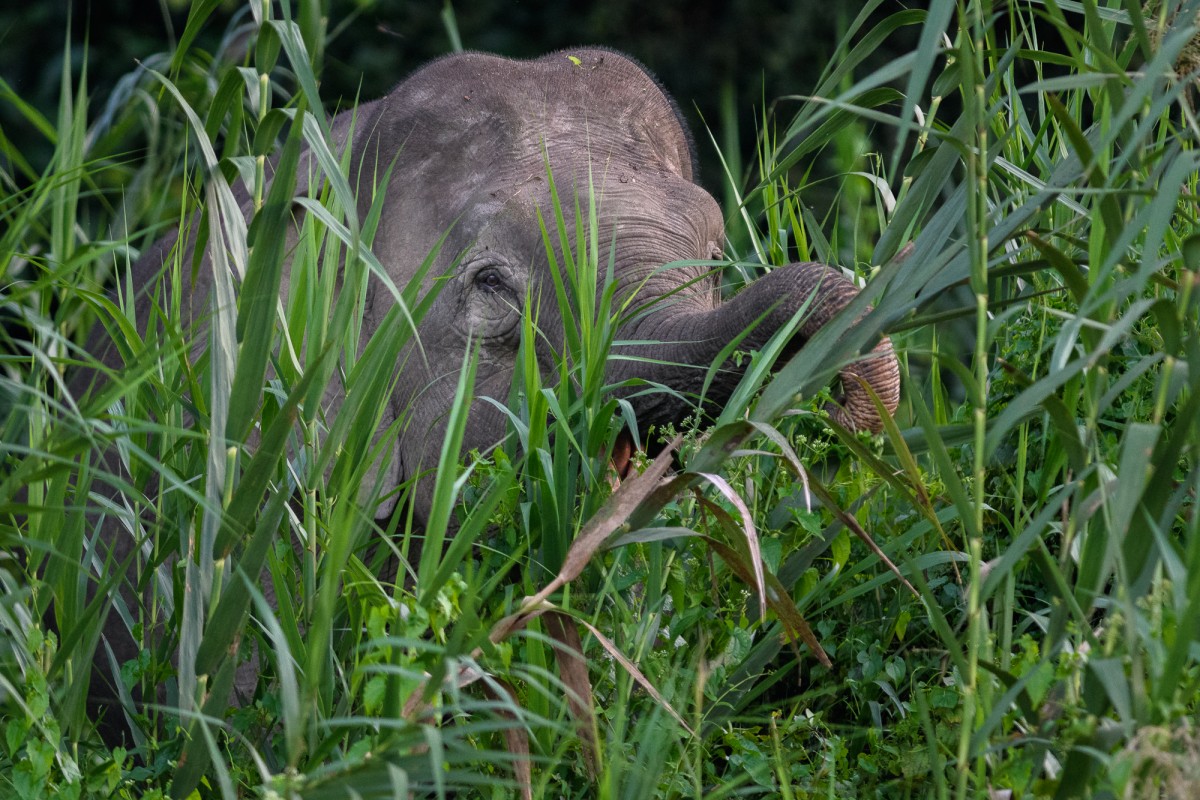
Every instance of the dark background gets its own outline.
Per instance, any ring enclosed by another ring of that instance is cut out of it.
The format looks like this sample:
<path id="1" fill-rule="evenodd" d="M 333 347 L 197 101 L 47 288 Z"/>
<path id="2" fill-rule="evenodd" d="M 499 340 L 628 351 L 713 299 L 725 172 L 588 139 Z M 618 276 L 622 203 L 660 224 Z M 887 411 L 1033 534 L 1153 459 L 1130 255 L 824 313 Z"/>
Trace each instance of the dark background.
<path id="1" fill-rule="evenodd" d="M 571 4 L 539 0 L 461 0 L 452 8 L 463 47 L 528 58 L 554 49 L 597 43 L 630 53 L 648 66 L 674 95 L 696 134 L 703 183 L 720 197 L 723 174 L 703 124 L 707 123 L 727 152 L 738 151 L 747 165 L 753 163 L 754 145 L 764 103 L 783 95 L 810 93 L 843 33 L 865 4 L 824 0 L 604 0 L 579 10 Z M 30 0 L 6 3 L 0 9 L 0 75 L 20 97 L 54 120 L 68 29 L 75 73 L 86 60 L 91 117 L 98 115 L 117 80 L 154 53 L 170 52 L 187 19 L 188 0 Z M 442 16 L 444 4 L 435 0 L 329 0 L 329 31 L 338 31 L 329 43 L 321 69 L 322 95 L 331 107 L 381 95 L 421 63 L 452 50 Z M 34 166 L 45 165 L 51 146 L 16 115 L 9 104 L 0 101 L 0 129 Z M 215 53 L 231 18 L 241 14 L 248 21 L 246 2 L 224 2 L 194 47 Z M 863 65 L 865 71 L 915 45 L 916 31 L 887 40 L 892 51 L 877 53 L 877 63 Z M 903 8 L 900 3 L 887 0 L 872 15 L 880 19 Z M 722 100 L 729 116 L 722 119 Z"/>

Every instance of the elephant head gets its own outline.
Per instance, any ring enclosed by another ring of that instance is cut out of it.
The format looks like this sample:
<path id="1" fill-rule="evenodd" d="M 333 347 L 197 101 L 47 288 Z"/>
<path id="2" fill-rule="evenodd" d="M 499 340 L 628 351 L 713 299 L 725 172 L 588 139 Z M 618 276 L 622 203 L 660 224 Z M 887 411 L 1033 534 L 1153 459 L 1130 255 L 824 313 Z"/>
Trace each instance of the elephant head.
<path id="1" fill-rule="evenodd" d="M 380 485 L 391 499 L 375 510 L 388 515 L 396 503 L 393 489 L 437 466 L 462 357 L 472 341 L 480 347 L 475 392 L 462 449 L 485 451 L 503 440 L 507 421 L 493 400 L 503 404 L 511 389 L 527 298 L 553 298 L 552 263 L 541 228 L 555 219 L 555 197 L 572 210 L 577 199 L 596 205 L 596 230 L 574 231 L 574 213 L 566 213 L 567 241 L 589 234 L 604 250 L 602 260 L 612 264 L 617 297 L 639 311 L 622 324 L 607 376 L 609 385 L 656 384 L 670 391 L 626 391 L 641 428 L 680 421 L 693 412 L 700 394 L 707 408 L 719 408 L 729 398 L 742 373 L 729 359 L 706 387 L 708 369 L 735 338 L 741 351 L 756 350 L 799 313 L 803 317 L 783 356 L 787 357 L 858 295 L 855 286 L 833 267 L 803 262 L 775 269 L 725 301 L 715 271 L 699 262 L 721 258 L 724 244 L 723 217 L 713 197 L 695 182 L 691 137 L 672 99 L 642 66 L 616 51 L 590 48 L 553 53 L 528 62 L 473 52 L 447 56 L 424 66 L 383 97 L 334 117 L 333 143 L 349 150 L 350 184 L 356 191 L 359 219 L 366 219 L 383 193 L 372 251 L 395 287 L 419 281 L 422 293 L 438 290 L 401 362 L 396 390 L 382 416 L 381 430 L 400 420 L 400 433 Z M 882 427 L 871 392 L 892 412 L 898 404 L 899 375 L 890 343 L 885 337 L 869 355 L 842 369 L 840 402 L 829 410 L 844 427 L 877 431 Z M 563 348 L 556 303 L 539 305 L 538 361 L 544 373 L 553 373 Z M 211 268 L 198 269 L 183 306 L 202 330 L 211 308 Z M 376 284 L 367 293 L 362 336 L 370 337 L 396 304 L 394 292 Z M 146 252 L 135 267 L 135 283 L 149 286 L 177 239 L 171 235 Z M 417 481 L 411 500 L 418 524 L 428 519 L 433 481 Z M 301 156 L 298 194 L 321 169 L 311 152 Z M 325 397 L 325 416 L 337 415 L 344 393 L 335 375 Z M 119 360 L 110 342 L 91 345 L 111 367 Z"/>
<path id="2" fill-rule="evenodd" d="M 402 351 L 394 393 L 382 415 L 382 430 L 396 426 L 395 450 L 377 484 L 386 492 L 416 478 L 410 502 L 417 523 L 429 520 L 433 482 L 418 477 L 437 465 L 460 367 L 469 347 L 478 347 L 474 403 L 468 416 L 462 449 L 483 451 L 502 441 L 507 428 L 502 406 L 513 384 L 527 298 L 553 298 L 554 251 L 542 236 L 543 220 L 554 220 L 555 191 L 572 209 L 577 196 L 595 205 L 595 228 L 576 232 L 569 212 L 562 242 L 592 235 L 612 266 L 616 294 L 633 312 L 622 322 L 606 379 L 611 386 L 657 384 L 668 392 L 623 388 L 641 427 L 680 421 L 693 412 L 698 395 L 712 409 L 728 400 L 741 375 L 730 359 L 705 387 L 708 370 L 736 338 L 742 351 L 759 348 L 782 326 L 804 315 L 788 345 L 792 353 L 854 298 L 858 291 L 835 269 L 810 262 L 777 268 L 725 301 L 714 273 L 701 263 L 721 256 L 724 243 L 723 218 L 714 199 L 695 182 L 690 136 L 670 98 L 641 66 L 617 52 L 586 48 L 523 62 L 476 53 L 448 56 L 423 67 L 387 95 L 333 119 L 333 142 L 348 151 L 350 187 L 356 189 L 359 219 L 378 213 L 372 252 L 395 286 L 419 285 L 431 301 L 417 326 L 415 344 Z M 842 371 L 843 398 L 833 416 L 848 428 L 878 430 L 881 424 L 871 392 L 890 413 L 898 403 L 898 369 L 886 338 L 870 354 Z M 178 304 L 196 324 L 195 347 L 205 347 L 204 327 L 214 305 L 213 269 L 197 269 Z M 553 374 L 563 345 L 557 302 L 541 303 L 536 357 L 543 372 Z M 362 328 L 364 343 L 395 310 L 395 294 L 374 282 L 366 292 Z M 146 252 L 134 268 L 134 284 L 151 287 L 177 237 L 171 235 Z M 114 614 L 105 633 L 118 663 L 136 656 L 138 646 Z M 135 541 L 110 520 L 106 539 L 113 563 L 128 563 Z M 99 329 L 89 348 L 111 368 L 120 362 L 114 343 Z M 325 394 L 325 417 L 338 415 L 345 393 L 335 375 Z M 303 192 L 320 167 L 312 154 L 301 154 L 298 185 Z M 93 698 L 115 697 L 106 677 L 94 675 Z M 74 380 L 77 392 L 95 376 L 81 369 Z M 103 454 L 113 472 L 121 468 L 115 452 Z M 148 291 L 142 294 L 139 315 L 147 318 Z M 394 500 L 375 509 L 378 516 L 391 512 Z M 137 600 L 125 586 L 126 604 Z"/>
<path id="3" fill-rule="evenodd" d="M 475 394 L 504 401 L 510 390 L 526 297 L 552 297 L 551 264 L 538 219 L 551 220 L 554 187 L 569 207 L 579 195 L 596 204 L 598 229 L 591 232 L 602 248 L 611 244 L 617 295 L 647 310 L 624 323 L 608 376 L 611 385 L 636 378 L 668 387 L 672 392 L 636 392 L 630 399 L 641 426 L 679 421 L 692 412 L 708 368 L 731 341 L 745 334 L 740 349 L 753 351 L 802 310 L 806 316 L 789 345 L 793 352 L 858 293 L 836 269 L 813 263 L 794 264 L 770 272 L 726 302 L 711 268 L 694 263 L 721 257 L 724 244 L 723 217 L 713 197 L 695 183 L 691 137 L 670 97 L 639 64 L 613 50 L 585 49 L 550 54 L 528 62 L 469 52 L 427 64 L 381 99 L 362 107 L 335 120 L 335 136 L 348 144 L 360 198 L 392 166 L 373 251 L 398 285 L 407 282 L 449 229 L 431 275 L 449 274 L 418 332 L 425 358 L 407 358 L 386 422 L 408 415 L 386 483 L 392 485 L 436 466 L 444 428 L 440 421 L 453 396 L 458 366 L 469 339 L 481 345 Z M 886 338 L 867 357 L 842 371 L 843 398 L 833 417 L 850 429 L 880 429 L 881 422 L 866 385 L 893 411 L 898 401 L 898 368 Z M 503 415 L 492 403 L 476 403 L 467 425 L 464 447 L 484 449 L 498 442 L 506 432 Z M 719 407 L 730 395 L 741 375 L 730 361 L 705 391 L 705 403 Z M 555 303 L 542 304 L 540 321 L 548 333 L 538 356 L 550 368 L 561 343 L 553 341 Z M 394 299 L 383 290 L 374 294 L 367 317 L 380 320 Z M 418 486 L 414 508 L 419 521 L 427 517 L 430 487 Z"/>

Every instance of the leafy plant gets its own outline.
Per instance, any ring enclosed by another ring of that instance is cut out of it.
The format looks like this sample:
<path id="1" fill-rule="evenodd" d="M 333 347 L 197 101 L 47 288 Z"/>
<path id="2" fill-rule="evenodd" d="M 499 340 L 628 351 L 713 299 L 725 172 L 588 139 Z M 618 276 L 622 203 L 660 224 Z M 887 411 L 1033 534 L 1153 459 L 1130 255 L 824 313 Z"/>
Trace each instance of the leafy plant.
<path id="1" fill-rule="evenodd" d="M 1195 2 L 934 2 L 917 11 L 865 4 L 813 92 L 763 109 L 755 175 L 746 179 L 729 152 L 730 263 L 721 265 L 734 285 L 797 258 L 847 264 L 865 286 L 856 304 L 784 364 L 779 340 L 744 358 L 747 378 L 718 416 L 675 431 L 636 432 L 665 449 L 617 482 L 608 463 L 634 419 L 603 371 L 624 308 L 611 290 L 608 242 L 596 238 L 597 198 L 561 196 L 540 232 L 563 281 L 527 306 L 522 363 L 508 403 L 509 446 L 458 461 L 461 428 L 451 423 L 435 488 L 444 515 L 415 531 L 401 501 L 389 520 L 373 519 L 390 430 L 378 430 L 396 359 L 429 302 L 414 286 L 394 286 L 395 317 L 360 349 L 362 291 L 383 272 L 369 250 L 379 206 L 361 218 L 319 96 L 322 4 L 248 5 L 211 56 L 194 49 L 198 31 L 223 19 L 214 3 L 196 3 L 176 49 L 145 61 L 100 110 L 65 63 L 57 115 L 50 120 L 5 85 L 4 99 L 54 150 L 44 168 L 6 147 L 0 257 L 4 333 L 0 489 L 0 791 L 17 797 L 294 796 L 689 796 L 1186 797 L 1194 794 L 1197 608 L 1197 307 Z M 904 358 L 904 405 L 879 439 L 849 433 L 824 419 L 821 386 L 884 330 Z M 125 749 L 105 744 L 88 703 L 88 671 L 110 676 L 122 695 L 103 721 L 131 731 Z M 179 227 L 158 283 L 139 302 L 127 268 L 162 232 Z M 178 288 L 207 269 L 224 304 L 194 327 Z M 324 181 L 303 187 L 295 229 L 286 208 L 301 148 L 315 152 Z M 564 325 L 558 372 L 542 373 L 532 348 L 552 317 Z M 908 28 L 917 32 L 914 52 L 868 72 L 869 55 Z M 473 400 L 473 360 L 467 354 L 450 417 L 460 423 Z M 137 647 L 122 660 L 99 633 L 115 614 Z M 95 327 L 120 351 L 121 371 L 84 344 Z M 236 670 L 258 674 L 258 686 L 229 710 Z M 333 380 L 353 399 L 326 417 L 319 402 Z M 109 551 L 101 527 L 128 530 L 137 546 Z M 214 242 L 212 263 L 189 254 Z"/>

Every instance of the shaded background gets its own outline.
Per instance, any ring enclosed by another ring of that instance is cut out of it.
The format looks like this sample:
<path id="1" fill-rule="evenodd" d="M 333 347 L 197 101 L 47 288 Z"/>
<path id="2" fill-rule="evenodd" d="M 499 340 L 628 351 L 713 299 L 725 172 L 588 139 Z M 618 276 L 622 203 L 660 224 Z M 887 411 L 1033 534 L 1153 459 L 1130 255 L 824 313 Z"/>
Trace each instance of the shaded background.
<path id="1" fill-rule="evenodd" d="M 605 0 L 582 10 L 548 0 L 475 0 L 454 5 L 453 14 L 463 47 L 518 57 L 532 57 L 554 49 L 595 43 L 626 51 L 647 65 L 674 95 L 696 134 L 702 183 L 720 197 L 724 190 L 721 166 L 704 127 L 706 122 L 727 153 L 740 153 L 744 163 L 751 164 L 763 105 L 784 94 L 804 94 L 812 89 L 847 26 L 866 4 L 858 2 L 739 0 Z M 94 0 L 90 2 L 40 1 L 4 4 L 0 11 L 0 73 L 19 97 L 54 119 L 68 26 L 75 70 L 86 61 L 91 117 L 97 115 L 117 81 L 154 53 L 169 52 L 185 27 L 188 0 Z M 441 2 L 424 0 L 329 0 L 329 30 L 333 33 L 320 70 L 323 97 L 331 107 L 381 95 L 421 63 L 452 50 Z M 15 114 L 9 103 L 0 103 L 0 129 L 35 167 L 45 163 L 52 148 Z M 215 53 L 230 18 L 247 15 L 247 3 L 226 1 L 193 47 Z M 876 53 L 877 64 L 864 64 L 865 71 L 915 45 L 915 31 L 888 38 L 889 51 Z M 873 15 L 882 18 L 902 7 L 896 2 L 885 0 Z"/>

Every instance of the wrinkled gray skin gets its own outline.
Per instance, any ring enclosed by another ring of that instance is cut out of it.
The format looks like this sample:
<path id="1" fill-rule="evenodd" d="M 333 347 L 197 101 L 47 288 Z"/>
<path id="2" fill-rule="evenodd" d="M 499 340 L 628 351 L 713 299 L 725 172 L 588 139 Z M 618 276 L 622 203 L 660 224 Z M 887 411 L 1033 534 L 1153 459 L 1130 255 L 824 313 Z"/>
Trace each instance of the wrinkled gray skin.
<path id="1" fill-rule="evenodd" d="M 544 159 L 548 158 L 563 205 L 573 208 L 577 192 L 586 208 L 590 179 L 598 199 L 601 249 L 615 241 L 615 270 L 619 297 L 637 291 L 637 306 L 671 295 L 654 310 L 627 324 L 617 338 L 657 344 L 622 347 L 622 355 L 645 355 L 660 363 L 612 360 L 609 382 L 638 377 L 670 387 L 685 398 L 699 395 L 707 368 L 730 341 L 768 313 L 739 349 L 755 350 L 807 302 L 810 310 L 791 346 L 792 352 L 852 299 L 857 291 L 838 271 L 818 264 L 796 264 L 775 270 L 723 302 L 715 275 L 703 266 L 662 268 L 671 262 L 720 258 L 724 241 L 722 214 L 713 198 L 694 182 L 690 139 L 671 100 L 640 65 L 613 51 L 583 48 L 522 62 L 473 52 L 432 61 L 381 99 L 358 107 L 353 123 L 351 186 L 358 188 L 360 217 L 367 216 L 373 187 L 395 160 L 373 250 L 398 287 L 406 286 L 446 230 L 451 231 L 429 276 L 452 274 L 418 330 L 427 359 L 407 357 L 383 425 L 408 415 L 384 484 L 387 489 L 436 465 L 467 337 L 481 340 L 476 396 L 507 399 L 513 374 L 524 297 L 542 295 L 539 323 L 551 338 L 561 333 L 537 211 L 553 226 L 554 218 Z M 865 378 L 890 411 L 898 402 L 898 371 L 886 338 L 869 357 L 843 371 L 839 422 L 852 428 L 879 430 L 880 418 L 855 376 Z M 631 399 L 643 432 L 652 424 L 680 421 L 695 408 L 671 393 L 641 393 Z M 505 436 L 504 415 L 488 402 L 476 401 L 467 424 L 464 448 L 485 450 Z M 707 391 L 707 402 L 717 409 L 727 400 L 741 376 L 730 362 Z M 368 337 L 393 305 L 392 294 L 381 288 L 369 296 L 363 335 Z M 432 480 L 420 481 L 413 503 L 418 522 L 428 519 Z M 204 268 L 189 303 L 197 320 L 209 310 Z M 170 240 L 147 252 L 138 268 L 146 276 L 161 268 Z M 547 341 L 538 352 L 543 368 L 552 375 L 561 342 Z M 345 112 L 334 120 L 334 136 L 343 144 L 351 133 L 351 115 Z M 340 398 L 327 396 L 326 416 L 335 414 Z"/>
<path id="2" fill-rule="evenodd" d="M 618 294 L 638 291 L 638 304 L 679 292 L 617 337 L 665 343 L 624 349 L 681 367 L 613 360 L 610 383 L 637 376 L 671 387 L 687 398 L 698 395 L 707 369 L 722 349 L 774 303 L 776 307 L 742 347 L 755 350 L 817 291 L 796 346 L 854 297 L 854 287 L 833 269 L 807 263 L 773 271 L 728 302 L 721 302 L 716 277 L 703 267 L 661 268 L 674 261 L 720 258 L 724 244 L 723 217 L 714 199 L 693 181 L 691 141 L 670 98 L 640 66 L 614 51 L 586 50 L 551 54 L 533 61 L 515 61 L 484 54 L 462 54 L 430 63 L 383 98 L 358 109 L 352 163 L 365 163 L 360 189 L 399 152 L 373 250 L 399 286 L 405 284 L 442 233 L 454 224 L 432 274 L 440 274 L 460 252 L 465 254 L 419 331 L 433 373 L 418 359 L 409 359 L 390 412 L 396 418 L 407 410 L 412 420 L 402 435 L 389 486 L 436 465 L 444 429 L 439 420 L 451 402 L 467 336 L 483 339 L 476 394 L 505 400 L 509 392 L 520 327 L 520 310 L 527 292 L 544 297 L 539 320 L 551 337 L 562 327 L 546 315 L 556 312 L 536 210 L 554 225 L 544 159 L 547 155 L 560 196 L 570 205 L 576 191 L 586 204 L 590 176 L 599 200 L 601 247 L 614 240 Z M 876 349 L 877 358 L 852 368 L 869 380 L 890 410 L 896 407 L 899 375 L 887 341 Z M 653 423 L 677 422 L 693 410 L 690 404 L 662 392 L 632 400 L 643 431 Z M 467 427 L 465 447 L 483 449 L 502 438 L 505 421 L 493 405 L 477 401 Z M 879 429 L 875 408 L 856 380 L 843 380 L 845 395 L 839 421 L 854 428 Z M 717 408 L 728 398 L 741 375 L 729 369 L 712 385 L 707 398 Z M 427 518 L 432 481 L 421 482 L 415 503 L 417 519 Z M 377 291 L 367 319 L 381 319 L 393 303 L 390 295 Z M 549 372 L 558 342 L 544 342 L 539 355 Z M 339 133 L 350 123 L 347 114 L 337 119 Z"/>
<path id="3" fill-rule="evenodd" d="M 570 225 L 576 193 L 586 209 L 590 179 L 599 207 L 601 251 L 614 241 L 618 297 L 637 291 L 637 307 L 661 299 L 657 309 L 628 324 L 616 338 L 656 344 L 620 348 L 620 355 L 645 356 L 667 365 L 624 359 L 611 361 L 610 384 L 637 377 L 668 386 L 687 399 L 699 395 L 708 368 L 724 346 L 772 309 L 739 348 L 754 351 L 808 302 L 807 318 L 791 345 L 792 352 L 854 297 L 856 290 L 836 269 L 810 263 L 778 268 L 723 303 L 715 273 L 703 266 L 662 268 L 671 262 L 720 258 L 724 244 L 723 217 L 713 197 L 694 182 L 691 140 L 669 96 L 639 64 L 614 51 L 582 48 L 523 62 L 473 52 L 431 62 L 382 98 L 336 117 L 333 135 L 340 145 L 352 134 L 351 185 L 358 190 L 360 219 L 367 217 L 374 188 L 394 163 L 373 251 L 398 287 L 406 286 L 445 232 L 451 231 L 425 283 L 453 270 L 418 332 L 426 358 L 408 357 L 383 425 L 408 416 L 384 485 L 389 488 L 436 466 L 444 432 L 443 415 L 450 406 L 468 337 L 482 340 L 475 395 L 506 400 L 511 384 L 525 296 L 541 296 L 538 323 L 550 339 L 541 341 L 538 354 L 545 372 L 553 374 L 561 329 L 537 215 L 539 208 L 553 234 L 554 216 L 545 159 L 549 164 Z M 853 375 L 865 377 L 890 411 L 898 402 L 898 370 L 886 338 L 869 358 L 844 370 L 838 422 L 851 428 L 878 430 L 881 424 L 872 402 Z M 668 393 L 642 393 L 632 399 L 642 432 L 655 423 L 678 422 L 694 410 L 692 404 Z M 489 402 L 476 401 L 468 422 L 463 449 L 487 450 L 505 435 L 504 415 Z M 709 408 L 721 408 L 742 376 L 730 362 L 706 393 Z M 364 341 L 393 306 L 393 296 L 381 287 L 371 293 L 364 323 Z M 205 266 L 190 303 L 197 320 L 208 313 Z M 422 481 L 414 502 L 417 521 L 427 520 L 432 481 Z M 159 269 L 170 239 L 142 259 L 147 272 Z M 326 417 L 332 417 L 341 401 L 327 397 Z"/>

